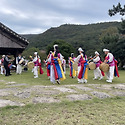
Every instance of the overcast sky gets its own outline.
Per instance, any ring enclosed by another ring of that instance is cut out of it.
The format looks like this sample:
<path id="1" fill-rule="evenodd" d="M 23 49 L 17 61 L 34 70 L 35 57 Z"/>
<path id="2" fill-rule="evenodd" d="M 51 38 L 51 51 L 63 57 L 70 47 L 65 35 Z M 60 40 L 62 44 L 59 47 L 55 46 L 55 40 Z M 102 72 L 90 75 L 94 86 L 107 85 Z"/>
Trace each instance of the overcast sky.
<path id="1" fill-rule="evenodd" d="M 61 25 L 64 24 L 87 24 L 100 22 L 111 21 L 120 21 L 121 17 L 118 15 L 111 17 L 108 16 L 108 9 L 112 8 L 113 4 L 116 5 L 119 1 L 122 5 L 125 4 L 125 0 L 75 0 L 0 0 L 0 21 L 7 26 L 16 32 L 22 34 L 32 34 L 41 33 L 52 27 L 56 27 Z"/>

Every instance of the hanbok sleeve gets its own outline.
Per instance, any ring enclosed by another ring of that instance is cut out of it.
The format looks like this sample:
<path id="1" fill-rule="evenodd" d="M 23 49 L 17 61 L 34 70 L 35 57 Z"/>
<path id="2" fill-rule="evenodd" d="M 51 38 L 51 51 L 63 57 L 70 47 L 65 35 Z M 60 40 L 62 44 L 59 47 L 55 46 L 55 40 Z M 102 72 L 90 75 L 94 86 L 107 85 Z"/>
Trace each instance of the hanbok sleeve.
<path id="1" fill-rule="evenodd" d="M 113 56 L 110 52 L 109 55 L 109 60 L 107 61 L 112 62 L 113 60 Z"/>
<path id="2" fill-rule="evenodd" d="M 97 56 L 94 60 L 93 58 L 93 62 L 98 62 L 100 59 L 99 55 L 98 58 Z"/>
<path id="3" fill-rule="evenodd" d="M 47 60 L 49 62 L 51 62 L 51 59 L 52 53 Z"/>
<path id="4" fill-rule="evenodd" d="M 37 60 L 36 56 L 33 60 L 33 62 L 36 62 Z"/>
<path id="5" fill-rule="evenodd" d="M 63 58 L 62 54 L 60 54 L 60 59 L 62 65 L 63 63 Z"/>
<path id="6" fill-rule="evenodd" d="M 80 56 L 76 56 L 78 57 L 73 60 L 78 63 L 81 57 L 81 55 L 78 55 Z"/>

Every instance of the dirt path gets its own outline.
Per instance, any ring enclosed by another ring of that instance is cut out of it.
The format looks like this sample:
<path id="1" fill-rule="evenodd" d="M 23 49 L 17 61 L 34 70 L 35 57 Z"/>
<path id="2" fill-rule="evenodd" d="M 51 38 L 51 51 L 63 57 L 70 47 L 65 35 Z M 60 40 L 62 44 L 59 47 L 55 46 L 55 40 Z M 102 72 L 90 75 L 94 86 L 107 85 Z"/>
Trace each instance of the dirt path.
<path id="1" fill-rule="evenodd" d="M 12 83 L 6 83 L 6 85 L 4 89 L 0 89 L 0 107 L 4 107 L 9 105 L 12 106 L 25 106 L 26 104 L 35 103 L 33 104 L 40 103 L 58 103 L 65 100 L 71 101 L 82 100 L 89 100 L 95 98 L 103 99 L 105 98 L 109 98 L 117 96 L 125 96 L 125 83 L 119 84 L 102 84 L 104 85 L 98 84 L 86 84 L 68 85 L 55 85 L 49 86 L 37 85 L 29 87 L 28 86 L 27 84 L 23 83 L 20 84 L 15 82 L 10 82 Z"/>

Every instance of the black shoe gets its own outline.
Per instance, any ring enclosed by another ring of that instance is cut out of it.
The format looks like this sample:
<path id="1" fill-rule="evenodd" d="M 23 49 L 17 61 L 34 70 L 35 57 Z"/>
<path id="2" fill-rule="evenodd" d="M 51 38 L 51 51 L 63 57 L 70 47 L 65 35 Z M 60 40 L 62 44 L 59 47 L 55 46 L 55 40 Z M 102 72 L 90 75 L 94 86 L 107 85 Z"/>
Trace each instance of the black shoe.
<path id="1" fill-rule="evenodd" d="M 57 80 L 57 83 L 60 84 L 60 82 L 61 81 Z"/>
<path id="2" fill-rule="evenodd" d="M 13 74 L 8 74 L 11 75 Z"/>

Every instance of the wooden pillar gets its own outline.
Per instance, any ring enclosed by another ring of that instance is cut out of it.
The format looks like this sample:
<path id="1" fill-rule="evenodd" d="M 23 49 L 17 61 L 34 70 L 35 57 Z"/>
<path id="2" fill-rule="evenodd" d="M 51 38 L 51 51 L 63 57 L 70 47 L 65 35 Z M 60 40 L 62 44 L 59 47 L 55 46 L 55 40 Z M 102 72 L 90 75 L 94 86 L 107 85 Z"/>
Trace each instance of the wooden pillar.
<path id="1" fill-rule="evenodd" d="M 15 60 L 14 61 L 14 65 L 16 65 L 16 57 L 17 57 L 19 53 L 20 52 L 16 49 L 14 53 L 14 55 L 13 55 Z"/>

